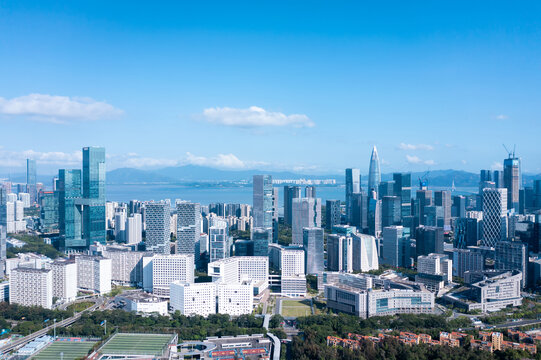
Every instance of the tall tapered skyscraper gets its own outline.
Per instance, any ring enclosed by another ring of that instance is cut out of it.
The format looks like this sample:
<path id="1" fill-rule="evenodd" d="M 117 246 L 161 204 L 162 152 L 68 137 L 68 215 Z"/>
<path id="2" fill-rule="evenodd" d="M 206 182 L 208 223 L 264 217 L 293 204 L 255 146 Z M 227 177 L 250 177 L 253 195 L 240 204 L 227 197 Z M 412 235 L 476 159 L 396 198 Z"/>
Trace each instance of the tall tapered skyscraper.
<path id="1" fill-rule="evenodd" d="M 380 162 L 377 149 L 374 145 L 370 161 L 369 171 L 368 186 L 368 191 L 375 190 L 377 193 L 379 185 L 381 181 L 381 177 Z"/>

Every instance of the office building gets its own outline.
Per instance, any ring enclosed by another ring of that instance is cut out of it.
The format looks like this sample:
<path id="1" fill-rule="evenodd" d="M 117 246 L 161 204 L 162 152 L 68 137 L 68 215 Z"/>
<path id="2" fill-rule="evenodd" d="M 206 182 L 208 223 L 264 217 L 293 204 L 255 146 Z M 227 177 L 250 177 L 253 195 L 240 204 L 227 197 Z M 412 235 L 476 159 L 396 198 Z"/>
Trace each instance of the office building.
<path id="1" fill-rule="evenodd" d="M 397 226 L 396 225 L 383 228 L 383 246 L 381 263 L 394 267 L 402 267 L 407 265 L 409 257 L 408 248 L 409 244 L 409 240 L 403 233 L 405 229 L 401 226 Z"/>
<path id="2" fill-rule="evenodd" d="M 82 195 L 81 190 L 81 183 L 82 179 L 81 170 L 76 169 L 72 170 L 61 169 L 59 172 L 58 190 L 59 198 L 59 224 L 60 234 L 64 243 L 62 248 L 67 249 L 80 249 L 86 247 L 86 242 L 82 237 L 82 208 L 78 203 Z"/>
<path id="3" fill-rule="evenodd" d="M 401 199 L 397 196 L 384 196 L 382 200 L 382 227 L 385 227 L 395 225 L 401 225 Z"/>
<path id="4" fill-rule="evenodd" d="M 284 186 L 284 223 L 290 225 L 292 224 L 292 207 L 293 199 L 297 198 L 301 198 L 301 190 L 299 186 Z"/>
<path id="5" fill-rule="evenodd" d="M 353 238 L 350 236 L 345 236 L 337 234 L 329 234 L 327 237 L 327 270 L 334 271 L 353 272 Z"/>
<path id="6" fill-rule="evenodd" d="M 341 222 L 341 207 L 340 200 L 326 200 L 326 221 L 325 225 L 326 229 L 331 230 L 335 225 L 339 225 Z"/>
<path id="7" fill-rule="evenodd" d="M 44 233 L 51 233 L 59 231 L 59 193 L 56 191 L 43 191 L 40 195 L 40 231 Z"/>
<path id="8" fill-rule="evenodd" d="M 346 219 L 348 223 L 352 223 L 353 205 L 353 193 L 361 193 L 361 180 L 360 169 L 355 169 L 347 168 L 346 171 L 346 186 L 345 190 L 346 212 Z"/>
<path id="9" fill-rule="evenodd" d="M 483 245 L 493 247 L 498 241 L 507 240 L 507 189 L 483 189 L 483 234 L 482 241 Z"/>
<path id="10" fill-rule="evenodd" d="M 310 227 L 321 227 L 321 199 L 317 198 L 299 198 L 293 200 L 292 227 L 292 244 L 298 245 L 303 243 L 303 228 Z"/>
<path id="11" fill-rule="evenodd" d="M 418 257 L 422 255 L 428 255 L 432 253 L 442 254 L 444 250 L 444 233 L 443 228 L 439 227 L 427 226 L 421 226 L 416 229 L 415 237 L 416 235 L 416 256 Z"/>
<path id="12" fill-rule="evenodd" d="M 517 212 L 519 212 L 519 191 L 522 187 L 521 168 L 520 159 L 516 157 L 513 152 L 508 158 L 504 160 L 503 181 L 505 187 L 507 191 L 507 209 L 513 209 Z"/>
<path id="13" fill-rule="evenodd" d="M 401 218 L 403 218 L 411 215 L 412 211 L 411 210 L 412 186 L 410 173 L 394 173 L 393 176 L 394 183 L 393 184 L 393 193 L 392 195 L 400 197 L 401 209 Z"/>
<path id="14" fill-rule="evenodd" d="M 421 189 L 416 191 L 416 198 L 414 204 L 414 214 L 419 220 L 419 225 L 426 225 L 426 216 L 425 211 L 426 207 L 433 206 L 432 197 L 432 191 L 425 189 Z"/>
<path id="15" fill-rule="evenodd" d="M 466 216 L 466 197 L 461 195 L 457 195 L 459 196 L 453 196 L 452 199 L 451 217 L 454 218 L 465 218 Z"/>
<path id="16" fill-rule="evenodd" d="M 444 224 L 437 224 L 434 226 L 441 226 L 446 230 L 450 230 L 451 224 L 451 206 L 452 208 L 451 192 L 447 190 L 434 191 L 434 206 L 442 208 L 443 215 L 442 219 Z"/>
<path id="17" fill-rule="evenodd" d="M 86 247 L 96 242 L 102 243 L 106 243 L 105 202 L 105 179 L 106 175 L 105 160 L 105 149 L 100 147 L 84 147 L 83 152 L 82 194 L 80 202 L 83 207 L 83 236 L 86 242 Z"/>
<path id="18" fill-rule="evenodd" d="M 4 278 L 5 277 L 5 273 L 7 254 L 7 237 L 6 228 L 2 225 L 0 225 L 0 278 Z"/>
<path id="19" fill-rule="evenodd" d="M 380 199 L 380 200 L 385 196 L 394 196 L 395 181 L 381 181 L 379 185 L 377 193 L 378 193 L 378 199 Z"/>
<path id="20" fill-rule="evenodd" d="M 314 186 L 306 186 L 305 189 L 305 197 L 309 198 L 313 198 L 317 197 L 316 194 L 316 187 Z"/>
<path id="21" fill-rule="evenodd" d="M 352 270 L 366 272 L 372 270 L 376 270 L 379 268 L 378 253 L 375 236 L 357 233 L 352 235 Z"/>
<path id="22" fill-rule="evenodd" d="M 368 200 L 367 224 L 368 229 L 368 233 L 373 236 L 379 236 L 382 230 L 381 221 L 381 212 L 382 205 L 381 200 L 377 200 L 377 199 L 373 197 L 369 197 Z"/>
<path id="23" fill-rule="evenodd" d="M 170 255 L 156 255 L 143 257 L 143 287 L 145 291 L 150 291 L 155 295 L 161 297 L 169 297 L 170 293 L 170 284 L 176 281 L 184 283 L 194 283 L 194 273 L 195 267 L 193 254 L 172 254 Z"/>
<path id="24" fill-rule="evenodd" d="M 201 211 L 199 203 L 193 203 L 185 201 L 176 201 L 177 221 L 177 235 L 176 254 L 194 254 L 196 264 L 199 263 L 201 224 Z"/>
<path id="25" fill-rule="evenodd" d="M 322 228 L 316 227 L 307 227 L 303 229 L 303 245 L 305 253 L 305 260 L 306 274 L 318 274 L 324 272 L 324 232 Z"/>
<path id="26" fill-rule="evenodd" d="M 251 239 L 253 243 L 253 256 L 268 256 L 269 248 L 269 244 L 272 243 L 272 239 L 273 233 L 272 228 L 260 228 L 254 227 L 251 232 Z"/>
<path id="27" fill-rule="evenodd" d="M 36 203 L 38 199 L 37 194 L 38 196 L 37 187 L 37 176 L 36 161 L 32 159 L 26 159 L 26 185 L 27 191 L 30 196 L 30 200 L 32 204 Z"/>
<path id="28" fill-rule="evenodd" d="M 226 221 L 222 219 L 216 219 L 213 225 L 209 227 L 208 233 L 209 237 L 210 262 L 216 261 L 220 259 L 228 258 L 231 254 L 231 248 L 233 243 L 233 239 L 229 235 L 229 229 L 228 225 Z"/>
<path id="29" fill-rule="evenodd" d="M 272 180 L 272 176 L 268 175 L 253 175 L 253 207 L 252 211 L 253 217 L 253 223 L 254 227 L 272 228 L 274 215 L 273 203 L 274 193 Z"/>
<path id="30" fill-rule="evenodd" d="M 183 315 L 187 316 L 198 315 L 206 317 L 211 314 L 216 314 L 216 283 L 188 283 L 177 281 L 175 281 L 170 284 L 170 305 L 173 311 L 178 311 Z M 253 298 L 250 293 L 250 298 Z"/>
<path id="31" fill-rule="evenodd" d="M 75 300 L 77 296 L 77 282 L 78 278 L 77 269 L 77 264 L 72 260 L 57 259 L 51 264 L 53 288 L 53 297 L 66 302 L 70 302 Z"/>
<path id="32" fill-rule="evenodd" d="M 280 259 L 279 268 L 281 269 L 281 273 L 282 277 L 287 277 L 293 275 L 305 275 L 305 253 L 302 248 L 294 247 L 282 247 L 280 253 Z"/>
<path id="33" fill-rule="evenodd" d="M 131 251 L 128 247 L 106 246 L 102 252 L 101 250 L 101 255 L 106 258 L 111 259 L 112 263 L 112 271 L 111 280 L 115 283 L 120 285 L 135 286 L 141 286 L 143 282 L 143 256 L 152 256 L 151 252 Z"/>
<path id="34" fill-rule="evenodd" d="M 170 206 L 168 202 L 162 201 L 158 202 L 150 202 L 145 205 L 146 241 L 145 240 L 146 250 L 159 254 L 170 254 L 170 243 L 171 239 L 170 232 Z"/>
<path id="35" fill-rule="evenodd" d="M 428 255 L 422 255 L 417 258 L 417 273 L 415 277 L 415 282 L 418 283 L 424 284 L 427 289 L 437 293 L 447 284 L 452 281 L 452 261 L 446 255 L 440 254 L 430 254 Z"/>
<path id="36" fill-rule="evenodd" d="M 527 276 L 528 272 L 528 254 L 527 245 L 521 242 L 515 241 L 500 241 L 495 244 L 494 269 L 497 270 L 516 270 L 521 272 L 523 276 L 521 283 L 523 288 L 527 286 L 528 282 Z"/>
<path id="37" fill-rule="evenodd" d="M 52 270 L 48 269 L 37 269 L 24 267 L 20 267 L 11 270 L 9 282 L 9 300 L 10 304 L 16 304 L 24 306 L 39 306 L 48 309 L 52 309 L 53 287 Z"/>
<path id="38" fill-rule="evenodd" d="M 115 207 L 114 224 L 114 231 L 115 241 L 121 243 L 126 242 L 125 236 L 126 232 L 127 207 L 125 206 Z"/>
<path id="39" fill-rule="evenodd" d="M 374 145 L 371 156 L 369 169 L 368 188 L 368 192 L 373 191 L 378 192 L 378 188 L 381 181 L 381 177 L 380 162 L 377 150 Z"/>
<path id="40" fill-rule="evenodd" d="M 142 240 L 142 218 L 141 214 L 137 213 L 133 213 L 126 219 L 125 232 L 125 240 L 127 244 L 139 244 Z"/>
<path id="41" fill-rule="evenodd" d="M 353 215 L 352 220 L 350 224 L 358 228 L 360 232 L 368 232 L 368 196 L 363 192 L 359 193 L 353 193 Z"/>
<path id="42" fill-rule="evenodd" d="M 464 278 L 465 272 L 469 271 L 473 272 L 484 271 L 484 257 L 482 253 L 472 251 L 468 249 L 453 249 L 453 276 Z"/>
<path id="43" fill-rule="evenodd" d="M 75 259 L 77 267 L 77 285 L 79 289 L 90 291 L 103 295 L 108 293 L 111 291 L 112 271 L 112 260 L 101 256 L 78 255 Z"/>

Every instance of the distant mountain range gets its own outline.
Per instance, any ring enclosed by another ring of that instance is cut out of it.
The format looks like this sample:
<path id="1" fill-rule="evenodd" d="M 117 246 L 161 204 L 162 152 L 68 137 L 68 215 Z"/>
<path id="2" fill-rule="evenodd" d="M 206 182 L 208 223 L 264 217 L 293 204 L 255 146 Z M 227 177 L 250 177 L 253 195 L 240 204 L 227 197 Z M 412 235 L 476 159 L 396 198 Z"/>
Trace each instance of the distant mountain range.
<path id="1" fill-rule="evenodd" d="M 194 165 L 177 166 L 153 170 L 145 170 L 130 168 L 120 168 L 106 172 L 107 184 L 133 184 L 207 182 L 251 182 L 253 174 L 270 174 L 276 179 L 335 179 L 337 183 L 343 184 L 346 176 L 342 174 L 314 175 L 283 171 L 249 170 L 226 170 Z M 451 187 L 453 180 L 456 187 L 478 187 L 479 174 L 458 170 L 434 170 L 427 173 L 423 172 L 412 172 L 412 187 L 417 188 L 419 178 L 426 177 L 429 185 L 441 187 Z M 541 174 L 523 174 L 524 185 L 531 185 L 534 179 L 541 179 Z M 11 180 L 16 183 L 25 183 L 25 175 L 18 173 L 10 175 Z M 38 175 L 38 180 L 50 187 L 52 175 Z M 392 180 L 392 173 L 382 174 L 382 181 Z M 366 184 L 367 176 L 362 175 L 362 182 Z M 0 178 L 7 178 L 7 175 L 0 175 Z"/>

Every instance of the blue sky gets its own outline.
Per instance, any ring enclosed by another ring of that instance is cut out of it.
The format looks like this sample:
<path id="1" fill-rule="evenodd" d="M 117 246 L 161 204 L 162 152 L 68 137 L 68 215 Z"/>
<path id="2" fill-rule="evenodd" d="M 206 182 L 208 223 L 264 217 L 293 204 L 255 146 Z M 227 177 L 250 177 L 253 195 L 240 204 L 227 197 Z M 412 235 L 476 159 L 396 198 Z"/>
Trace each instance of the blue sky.
<path id="1" fill-rule="evenodd" d="M 58 167 L 80 166 L 80 148 L 91 144 L 107 147 L 109 169 L 125 166 L 148 168 L 190 163 L 229 168 L 289 169 L 309 173 L 342 172 L 345 167 L 358 167 L 367 172 L 372 145 L 378 146 L 383 172 L 454 168 L 477 172 L 481 168 L 497 167 L 506 155 L 501 143 L 516 144 L 526 172 L 541 172 L 538 144 L 541 127 L 541 3 L 484 1 L 422 2 L 251 2 L 123 2 L 81 1 L 75 2 L 7 1 L 0 4 L 0 169 L 21 170 L 27 155 L 38 159 L 38 168 L 51 173 Z"/>

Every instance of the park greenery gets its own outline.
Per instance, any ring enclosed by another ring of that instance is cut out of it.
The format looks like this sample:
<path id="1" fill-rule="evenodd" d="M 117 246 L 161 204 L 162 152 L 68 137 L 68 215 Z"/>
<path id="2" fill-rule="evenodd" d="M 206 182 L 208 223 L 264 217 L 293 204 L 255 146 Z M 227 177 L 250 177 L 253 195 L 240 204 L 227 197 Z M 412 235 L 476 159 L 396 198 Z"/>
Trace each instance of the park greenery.
<path id="1" fill-rule="evenodd" d="M 69 310 L 64 311 L 44 309 L 44 308 L 35 306 L 31 307 L 22 306 L 5 302 L 0 302 L 0 328 L 5 329 L 10 329 L 15 333 L 26 335 L 41 329 L 53 322 L 53 318 L 59 320 L 73 316 L 73 311 Z"/>
<path id="2" fill-rule="evenodd" d="M 25 242 L 26 244 L 20 248 L 10 247 L 12 248 L 7 249 L 7 257 L 10 258 L 16 257 L 17 253 L 35 253 L 44 255 L 52 259 L 55 259 L 64 255 L 63 253 L 54 248 L 54 246 L 44 243 L 43 238 L 35 235 L 17 234 L 10 234 L 9 236 L 13 238 L 18 239 Z"/>

